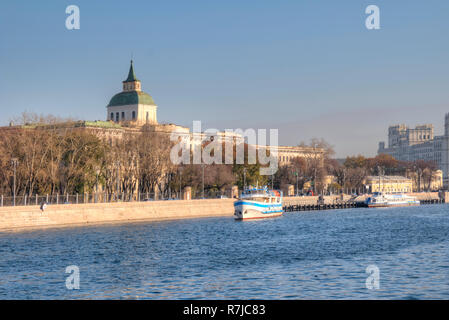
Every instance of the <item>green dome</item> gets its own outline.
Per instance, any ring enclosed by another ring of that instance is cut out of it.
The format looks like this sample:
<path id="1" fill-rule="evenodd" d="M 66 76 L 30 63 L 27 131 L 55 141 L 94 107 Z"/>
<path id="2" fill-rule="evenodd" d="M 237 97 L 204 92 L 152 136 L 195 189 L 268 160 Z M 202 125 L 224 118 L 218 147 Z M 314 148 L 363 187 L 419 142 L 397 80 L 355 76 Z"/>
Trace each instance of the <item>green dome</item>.
<path id="1" fill-rule="evenodd" d="M 155 103 L 152 97 L 148 94 L 144 92 L 140 91 L 130 91 L 128 92 L 123 92 L 119 93 L 114 96 L 113 96 L 108 105 L 108 107 L 115 106 L 134 105 L 138 104 L 151 105 L 155 105 Z"/>

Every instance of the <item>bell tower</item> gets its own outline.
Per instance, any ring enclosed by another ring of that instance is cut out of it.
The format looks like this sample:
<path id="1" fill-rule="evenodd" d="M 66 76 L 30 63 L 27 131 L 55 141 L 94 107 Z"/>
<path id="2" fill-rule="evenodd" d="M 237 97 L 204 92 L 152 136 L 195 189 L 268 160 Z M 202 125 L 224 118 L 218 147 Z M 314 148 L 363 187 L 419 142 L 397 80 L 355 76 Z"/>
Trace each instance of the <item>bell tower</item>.
<path id="1" fill-rule="evenodd" d="M 131 60 L 131 63 L 129 73 L 127 78 L 124 82 L 123 80 L 123 92 L 138 91 L 138 92 L 141 91 L 141 82 L 136 77 L 133 66 L 133 60 Z"/>
<path id="2" fill-rule="evenodd" d="M 140 80 L 136 77 L 134 70 L 133 61 L 131 60 L 128 76 L 126 80 L 122 82 L 123 86 L 123 91 L 115 95 L 114 95 L 107 106 L 107 119 L 118 123 L 124 121 L 133 123 L 136 125 L 143 125 L 148 124 L 153 125 L 157 125 L 157 107 L 153 99 L 149 94 L 142 91 Z"/>

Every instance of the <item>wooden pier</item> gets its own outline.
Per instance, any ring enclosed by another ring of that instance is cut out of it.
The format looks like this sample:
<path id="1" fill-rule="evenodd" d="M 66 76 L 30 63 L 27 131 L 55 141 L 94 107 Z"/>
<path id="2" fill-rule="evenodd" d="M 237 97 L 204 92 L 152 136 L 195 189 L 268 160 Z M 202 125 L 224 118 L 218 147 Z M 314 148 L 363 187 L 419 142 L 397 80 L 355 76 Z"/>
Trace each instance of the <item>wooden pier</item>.
<path id="1" fill-rule="evenodd" d="M 345 209 L 352 208 L 367 207 L 363 202 L 339 202 L 341 203 L 323 204 L 295 204 L 287 205 L 283 207 L 284 212 L 294 212 L 305 211 L 324 210 L 328 210 Z M 445 202 L 441 199 L 432 199 L 428 200 L 420 200 L 421 205 L 439 204 L 443 204 Z"/>
<path id="2" fill-rule="evenodd" d="M 283 207 L 284 212 L 292 212 L 305 211 L 324 210 L 328 210 L 343 209 L 361 207 L 361 203 L 351 202 L 344 202 L 344 203 L 322 204 L 297 204 L 287 205 Z"/>
<path id="3" fill-rule="evenodd" d="M 422 205 L 437 204 L 441 204 L 445 203 L 443 199 L 431 199 L 427 200 L 420 200 L 420 204 Z"/>

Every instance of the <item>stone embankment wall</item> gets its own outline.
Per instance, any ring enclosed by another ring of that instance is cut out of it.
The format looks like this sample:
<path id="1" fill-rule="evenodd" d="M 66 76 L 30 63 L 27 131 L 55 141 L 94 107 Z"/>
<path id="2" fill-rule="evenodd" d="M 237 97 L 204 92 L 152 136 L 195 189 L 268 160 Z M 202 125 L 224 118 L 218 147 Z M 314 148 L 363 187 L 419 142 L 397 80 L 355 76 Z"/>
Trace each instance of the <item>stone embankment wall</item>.
<path id="1" fill-rule="evenodd" d="M 143 221 L 156 221 L 223 216 L 232 218 L 234 211 L 234 199 L 209 199 L 207 200 L 186 200 L 162 201 L 111 203 L 83 204 L 55 205 L 49 205 L 43 213 L 37 206 L 0 207 L 0 232 L 9 231 L 18 231 L 26 229 L 38 229 L 56 227 L 79 226 L 112 223 L 125 223 Z M 302 197 L 284 197 L 283 206 L 298 205 L 317 205 L 318 196 L 304 196 Z M 324 196 L 324 204 L 331 204 L 346 201 L 363 201 L 363 196 L 355 198 L 348 195 Z M 413 193 L 420 201 L 438 199 L 440 195 L 436 192 L 430 193 Z M 449 193 L 445 193 L 446 203 L 449 203 Z"/>
<path id="2" fill-rule="evenodd" d="M 24 229 L 29 229 L 72 226 L 78 226 L 109 223 L 122 223 L 144 221 L 156 221 L 193 218 L 226 216 L 232 218 L 234 211 L 233 205 L 234 199 L 212 199 L 210 200 L 190 200 L 160 201 L 117 203 L 81 204 L 59 205 L 48 205 L 45 211 L 42 213 L 38 206 L 5 207 L 0 208 L 0 231 L 14 231 Z"/>
<path id="3" fill-rule="evenodd" d="M 436 200 L 440 198 L 439 193 L 437 192 L 422 192 L 420 193 L 409 193 L 409 195 L 414 196 L 419 200 L 421 201 L 426 200 Z"/>

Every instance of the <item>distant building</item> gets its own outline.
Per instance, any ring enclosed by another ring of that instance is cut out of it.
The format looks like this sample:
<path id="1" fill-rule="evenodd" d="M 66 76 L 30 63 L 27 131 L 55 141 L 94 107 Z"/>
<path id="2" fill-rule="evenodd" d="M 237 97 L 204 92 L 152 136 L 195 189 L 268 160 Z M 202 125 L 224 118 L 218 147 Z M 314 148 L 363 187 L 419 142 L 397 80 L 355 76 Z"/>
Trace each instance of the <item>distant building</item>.
<path id="1" fill-rule="evenodd" d="M 400 125 L 390 126 L 388 132 L 388 148 L 383 141 L 379 143 L 378 154 L 387 154 L 393 156 L 395 159 L 405 161 L 415 161 L 419 160 L 434 161 L 438 167 L 443 173 L 443 184 L 446 189 L 449 185 L 449 112 L 445 117 L 445 131 L 443 136 L 434 136 L 434 129 L 432 124 L 417 126 L 413 130 L 404 125 Z"/>
<path id="2" fill-rule="evenodd" d="M 106 121 L 85 121 L 65 122 L 57 124 L 51 124 L 50 128 L 58 128 L 63 132 L 69 130 L 86 130 L 93 133 L 111 145 L 123 138 L 124 134 L 140 134 L 143 126 L 146 126 L 146 130 L 160 134 L 169 135 L 173 132 L 177 132 L 181 136 L 190 137 L 192 144 L 202 144 L 213 139 L 213 135 L 205 132 L 199 133 L 192 133 L 189 128 L 173 124 L 164 124 L 158 123 L 157 116 L 157 106 L 151 95 L 143 91 L 141 82 L 136 76 L 132 60 L 131 62 L 127 78 L 122 83 L 122 92 L 118 93 L 111 98 L 107 106 Z M 222 142 L 247 143 L 252 147 L 259 151 L 266 150 L 273 152 L 277 152 L 277 156 L 280 166 L 289 164 L 293 159 L 298 157 L 323 159 L 324 151 L 322 148 L 317 148 L 298 146 L 280 146 L 274 147 L 254 144 L 250 143 L 241 135 L 237 133 L 223 132 L 216 132 L 215 135 L 220 137 Z M 39 127 L 44 128 L 48 125 L 38 125 L 34 124 L 21 126 L 16 126 L 11 123 L 9 127 L 2 127 L 1 130 L 8 130 L 31 129 Z"/>
<path id="3" fill-rule="evenodd" d="M 413 179 L 401 176 L 368 176 L 365 181 L 365 184 L 369 193 L 377 192 L 396 193 L 408 193 L 413 192 Z"/>
<path id="4" fill-rule="evenodd" d="M 152 97 L 141 90 L 141 82 L 137 78 L 135 74 L 132 59 L 127 79 L 123 83 L 123 91 L 112 97 L 107 107 L 107 119 L 111 121 L 118 122 L 130 121 L 140 125 L 147 124 L 157 125 L 157 107 Z"/>
<path id="5" fill-rule="evenodd" d="M 433 177 L 432 177 L 430 185 L 430 190 L 440 190 L 442 189 L 444 185 L 443 174 L 442 170 L 437 170 L 437 171 Z"/>
<path id="6" fill-rule="evenodd" d="M 269 150 L 277 153 L 278 162 L 279 166 L 290 165 L 295 158 L 314 159 L 319 159 L 320 161 L 324 160 L 324 154 L 325 152 L 323 148 L 318 148 L 299 146 L 280 146 L 274 147 L 258 145 L 256 147 L 257 150 Z"/>
<path id="7" fill-rule="evenodd" d="M 442 170 L 437 170 L 433 172 L 430 178 L 430 172 L 426 169 L 422 173 L 421 179 L 416 172 L 408 172 L 407 176 L 413 179 L 413 191 L 416 192 L 425 190 L 432 191 L 437 191 L 443 189 L 443 175 Z"/>

